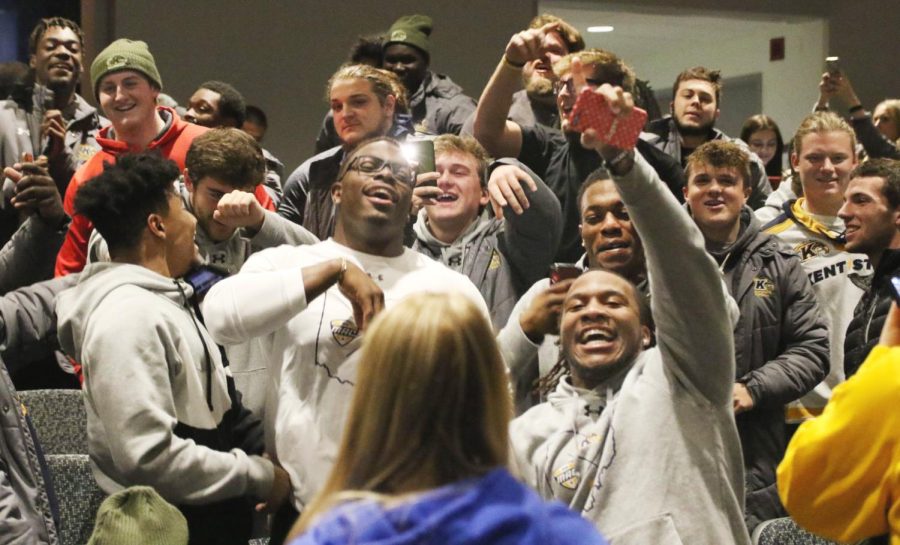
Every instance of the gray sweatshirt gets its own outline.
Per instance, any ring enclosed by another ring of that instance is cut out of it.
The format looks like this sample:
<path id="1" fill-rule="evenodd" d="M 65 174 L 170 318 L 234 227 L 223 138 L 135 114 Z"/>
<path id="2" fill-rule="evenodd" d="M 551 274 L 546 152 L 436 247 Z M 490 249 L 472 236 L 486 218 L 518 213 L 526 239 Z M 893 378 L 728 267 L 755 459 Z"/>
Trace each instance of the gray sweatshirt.
<path id="1" fill-rule="evenodd" d="M 563 379 L 552 396 L 511 423 L 514 462 L 524 479 L 545 497 L 559 499 L 594 522 L 613 545 L 750 544 L 743 517 L 744 491 L 741 448 L 730 404 L 735 370 L 731 314 L 718 269 L 705 250 L 701 233 L 639 154 L 632 172 L 614 180 L 645 246 L 653 315 L 656 322 L 658 346 L 641 352 L 626 370 L 590 391 L 579 390 Z"/>

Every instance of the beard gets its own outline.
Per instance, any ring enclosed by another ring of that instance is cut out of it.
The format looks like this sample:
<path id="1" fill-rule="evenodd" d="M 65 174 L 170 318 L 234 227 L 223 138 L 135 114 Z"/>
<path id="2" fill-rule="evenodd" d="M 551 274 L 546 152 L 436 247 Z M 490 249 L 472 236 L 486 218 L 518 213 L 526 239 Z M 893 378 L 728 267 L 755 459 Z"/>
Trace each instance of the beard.
<path id="1" fill-rule="evenodd" d="M 553 86 L 553 81 L 547 78 L 534 74 L 525 83 L 525 89 L 529 98 L 541 100 L 555 100 L 555 96 Z"/>
<path id="2" fill-rule="evenodd" d="M 706 136 L 710 134 L 715 124 L 715 119 L 705 124 L 698 126 L 684 126 L 674 115 L 673 118 L 681 136 Z"/>

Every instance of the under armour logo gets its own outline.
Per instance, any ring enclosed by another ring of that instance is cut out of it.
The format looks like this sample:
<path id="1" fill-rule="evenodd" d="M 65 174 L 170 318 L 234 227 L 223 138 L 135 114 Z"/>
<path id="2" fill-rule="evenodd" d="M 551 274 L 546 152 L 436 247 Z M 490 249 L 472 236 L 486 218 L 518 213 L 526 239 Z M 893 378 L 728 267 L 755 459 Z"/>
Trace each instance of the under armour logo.
<path id="1" fill-rule="evenodd" d="M 221 264 L 225 264 L 226 262 L 226 258 L 225 254 L 214 254 L 209 257 L 209 261 L 210 263 Z"/>
<path id="2" fill-rule="evenodd" d="M 602 405 L 598 405 L 595 409 L 592 409 L 590 405 L 586 404 L 584 407 L 584 416 L 589 417 L 594 414 L 599 416 L 602 412 L 604 408 Z"/>

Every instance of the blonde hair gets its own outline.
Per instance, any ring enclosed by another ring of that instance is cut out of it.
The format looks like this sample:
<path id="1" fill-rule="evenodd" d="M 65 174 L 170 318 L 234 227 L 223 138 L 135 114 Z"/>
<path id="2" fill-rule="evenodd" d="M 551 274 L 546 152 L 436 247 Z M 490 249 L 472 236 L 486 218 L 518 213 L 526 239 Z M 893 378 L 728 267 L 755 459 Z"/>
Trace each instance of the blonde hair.
<path id="1" fill-rule="evenodd" d="M 316 518 L 341 501 L 366 497 L 388 502 L 464 479 L 485 474 L 491 469 L 508 464 L 508 424 L 513 414 L 506 371 L 489 322 L 480 309 L 462 295 L 432 294 L 424 293 L 411 296 L 381 314 L 366 332 L 360 355 L 358 379 L 336 462 L 324 487 L 306 508 L 291 532 L 292 536 L 307 530 Z"/>
<path id="2" fill-rule="evenodd" d="M 805 136 L 813 133 L 818 134 L 832 132 L 843 132 L 849 135 L 851 143 L 851 147 L 850 154 L 855 156 L 857 142 L 855 133 L 851 126 L 841 117 L 833 112 L 825 111 L 819 111 L 806 116 L 801 122 L 793 138 L 793 144 L 794 152 L 799 156 L 801 152 L 802 141 Z"/>
<path id="3" fill-rule="evenodd" d="M 480 181 L 482 185 L 486 184 L 485 176 L 490 162 L 490 157 L 486 151 L 476 139 L 470 136 L 461 136 L 450 134 L 443 134 L 434 139 L 434 148 L 436 156 L 444 153 L 455 152 L 470 155 L 474 158 Z"/>
<path id="4" fill-rule="evenodd" d="M 569 54 L 558 60 L 553 66 L 553 70 L 558 77 L 562 77 L 571 71 L 571 62 L 574 57 L 579 57 L 584 67 L 593 67 L 592 71 L 588 77 L 602 82 L 621 87 L 625 92 L 632 92 L 635 84 L 635 75 L 631 68 L 614 53 L 600 49 L 593 48 Z"/>
<path id="5" fill-rule="evenodd" d="M 369 82 L 382 107 L 389 95 L 395 97 L 395 111 L 402 114 L 408 113 L 408 97 L 404 86 L 396 74 L 388 70 L 377 68 L 364 64 L 347 64 L 338 69 L 328 80 L 325 95 L 326 101 L 330 101 L 330 92 L 335 81 L 342 80 L 363 79 Z"/>
<path id="6" fill-rule="evenodd" d="M 884 106 L 886 115 L 893 121 L 894 126 L 898 128 L 898 134 L 900 134 L 900 99 L 885 99 L 876 106 L 876 111 L 878 107 Z M 900 149 L 900 136 L 893 143 Z"/>

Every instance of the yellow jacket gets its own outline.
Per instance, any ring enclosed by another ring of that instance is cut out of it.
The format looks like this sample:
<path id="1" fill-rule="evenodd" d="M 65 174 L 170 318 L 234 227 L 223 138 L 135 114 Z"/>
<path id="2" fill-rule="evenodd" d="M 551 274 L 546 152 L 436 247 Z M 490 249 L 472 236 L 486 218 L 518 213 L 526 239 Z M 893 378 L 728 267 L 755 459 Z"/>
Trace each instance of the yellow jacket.
<path id="1" fill-rule="evenodd" d="M 900 347 L 876 346 L 853 378 L 833 389 L 833 394 L 822 415 L 802 424 L 794 436 L 777 471 L 778 487 L 781 498 L 790 515 L 802 526 L 827 538 L 843 542 L 849 542 L 890 532 L 892 545 L 900 545 L 900 419 Z"/>

